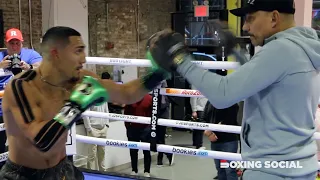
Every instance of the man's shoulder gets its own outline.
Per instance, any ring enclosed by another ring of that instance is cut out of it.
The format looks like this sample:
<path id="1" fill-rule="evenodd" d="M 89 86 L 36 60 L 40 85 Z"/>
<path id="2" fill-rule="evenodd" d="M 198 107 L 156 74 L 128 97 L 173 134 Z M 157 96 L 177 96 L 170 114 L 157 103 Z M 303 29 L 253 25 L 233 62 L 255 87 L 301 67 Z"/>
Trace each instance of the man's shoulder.
<path id="1" fill-rule="evenodd" d="M 15 94 L 17 94 L 17 92 L 23 93 L 24 95 L 24 92 L 29 92 L 32 88 L 33 90 L 34 86 L 32 86 L 25 82 L 32 80 L 36 77 L 36 72 L 33 70 L 29 70 L 31 71 L 26 71 L 18 74 L 11 79 L 5 87 L 5 95 L 11 94 L 8 96 L 11 96 Z M 22 96 L 24 96 L 23 94 Z"/>
<path id="2" fill-rule="evenodd" d="M 28 54 L 33 53 L 37 53 L 34 49 L 24 48 L 21 49 L 21 54 L 25 54 L 24 53 Z"/>
<path id="3" fill-rule="evenodd" d="M 36 77 L 37 73 L 35 70 L 27 70 L 29 71 L 24 71 L 14 76 L 12 80 L 19 79 L 26 81 L 32 80 Z"/>
<path id="4" fill-rule="evenodd" d="M 269 42 L 270 43 L 265 44 L 261 49 L 261 50 L 270 52 L 271 51 L 281 52 L 285 54 L 291 54 L 286 52 L 288 51 L 285 50 L 290 50 L 291 53 L 292 49 L 293 48 L 299 48 L 298 46 L 289 39 L 284 37 L 281 37 Z"/>

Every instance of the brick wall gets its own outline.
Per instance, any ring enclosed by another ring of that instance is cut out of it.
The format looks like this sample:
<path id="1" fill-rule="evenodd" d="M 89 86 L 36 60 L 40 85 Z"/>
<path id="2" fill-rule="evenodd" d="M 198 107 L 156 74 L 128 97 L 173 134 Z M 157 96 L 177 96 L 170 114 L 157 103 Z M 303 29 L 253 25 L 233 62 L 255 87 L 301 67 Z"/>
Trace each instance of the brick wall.
<path id="1" fill-rule="evenodd" d="M 19 0 L 0 0 L 0 7 L 3 11 L 4 25 L 4 31 L 12 27 L 19 28 L 19 8 L 18 6 Z M 42 17 L 41 0 L 32 0 L 32 9 L 31 7 L 32 14 L 31 18 L 32 24 L 32 35 L 33 45 L 35 49 L 39 49 L 40 39 L 42 35 Z M 31 47 L 30 43 L 29 18 L 29 7 L 28 0 L 21 0 L 21 15 L 22 13 L 21 19 L 22 25 L 21 30 L 23 34 L 25 42 L 24 41 L 24 46 L 27 47 Z"/>
<path id="2" fill-rule="evenodd" d="M 170 13 L 175 11 L 175 0 L 140 0 L 139 7 L 137 4 L 138 0 L 111 0 L 107 1 L 103 0 L 88 0 L 89 22 L 89 38 L 90 48 L 89 55 L 97 57 L 108 57 L 131 58 L 144 58 L 145 54 L 145 50 L 144 50 L 146 41 L 153 33 L 171 27 L 171 18 Z M 112 66 L 105 66 L 97 65 L 97 73 L 101 73 L 104 69 L 112 73 Z M 108 49 L 108 44 L 114 44 L 114 48 Z M 140 68 L 140 73 L 144 72 L 144 68 Z"/>

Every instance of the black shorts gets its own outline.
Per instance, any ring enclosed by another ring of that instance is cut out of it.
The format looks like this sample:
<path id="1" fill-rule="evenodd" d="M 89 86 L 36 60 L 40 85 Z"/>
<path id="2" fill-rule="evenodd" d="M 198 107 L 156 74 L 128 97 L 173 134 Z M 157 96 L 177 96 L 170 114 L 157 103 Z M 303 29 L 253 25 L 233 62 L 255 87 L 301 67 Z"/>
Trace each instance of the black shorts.
<path id="1" fill-rule="evenodd" d="M 84 176 L 82 172 L 77 169 L 72 163 L 71 161 L 66 158 L 65 158 L 57 165 L 54 167 L 40 170 L 29 168 L 15 164 L 8 159 L 5 164 L 2 168 L 0 172 L 0 180 L 84 180 Z"/>

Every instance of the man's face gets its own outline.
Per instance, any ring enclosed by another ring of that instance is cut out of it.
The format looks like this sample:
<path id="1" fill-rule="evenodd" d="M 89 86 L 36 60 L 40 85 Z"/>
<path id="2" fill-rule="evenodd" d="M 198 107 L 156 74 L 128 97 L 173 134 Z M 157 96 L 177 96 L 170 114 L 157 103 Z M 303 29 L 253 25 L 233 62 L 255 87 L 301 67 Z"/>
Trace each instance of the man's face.
<path id="1" fill-rule="evenodd" d="M 264 42 L 264 40 L 274 34 L 275 21 L 274 21 L 272 17 L 272 13 L 270 12 L 257 11 L 257 12 L 249 14 L 248 13 L 246 17 L 245 22 L 242 29 L 247 32 L 250 36 L 251 41 L 254 46 L 262 46 Z"/>
<path id="2" fill-rule="evenodd" d="M 86 61 L 85 46 L 81 37 L 79 36 L 72 36 L 70 37 L 69 38 L 69 43 L 66 47 L 59 49 L 58 50 L 57 57 L 55 61 L 55 66 L 57 66 L 61 73 L 62 73 L 71 81 L 75 81 L 79 80 L 80 76 L 80 70 L 82 69 L 83 65 Z"/>
<path id="3" fill-rule="evenodd" d="M 19 54 L 20 54 L 22 46 L 22 42 L 20 40 L 16 39 L 13 39 L 8 42 L 6 42 L 6 44 L 8 55 Z"/>

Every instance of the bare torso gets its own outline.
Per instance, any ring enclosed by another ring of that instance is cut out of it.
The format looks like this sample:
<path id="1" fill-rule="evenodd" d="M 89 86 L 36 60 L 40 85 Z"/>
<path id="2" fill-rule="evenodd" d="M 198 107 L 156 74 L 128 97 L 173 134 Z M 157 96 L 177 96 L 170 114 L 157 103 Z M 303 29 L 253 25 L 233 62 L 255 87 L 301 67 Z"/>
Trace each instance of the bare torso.
<path id="1" fill-rule="evenodd" d="M 31 168 L 38 169 L 44 169 L 53 167 L 66 157 L 66 152 L 67 130 L 51 149 L 47 152 L 42 152 L 37 149 L 30 140 L 25 137 L 19 130 L 19 128 L 16 123 L 12 116 L 11 112 L 7 112 L 7 118 L 5 119 L 6 131 L 8 137 L 9 147 L 9 159 L 16 164 Z M 40 79 L 37 72 L 37 76 L 32 80 L 27 82 L 27 84 L 24 88 L 24 91 L 28 100 L 33 111 L 41 111 L 39 112 L 32 112 L 36 114 L 39 113 L 42 119 L 37 121 L 50 121 L 59 111 L 63 105 L 65 100 L 67 100 L 70 95 L 70 93 L 62 88 L 52 87 L 51 92 L 45 90 L 41 88 L 39 84 L 44 83 Z"/>

